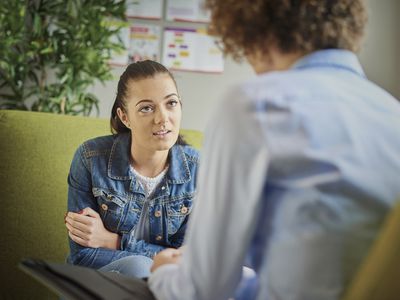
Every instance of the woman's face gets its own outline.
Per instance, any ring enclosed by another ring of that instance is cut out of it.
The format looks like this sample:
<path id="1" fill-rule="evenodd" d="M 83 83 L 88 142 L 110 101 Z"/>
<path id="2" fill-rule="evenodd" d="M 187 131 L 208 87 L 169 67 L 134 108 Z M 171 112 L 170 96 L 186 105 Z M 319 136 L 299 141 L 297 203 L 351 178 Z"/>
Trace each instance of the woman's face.
<path id="1" fill-rule="evenodd" d="M 170 149 L 175 143 L 178 137 L 181 119 L 181 105 L 179 96 L 174 82 L 170 76 L 166 73 L 159 73 L 152 77 L 136 81 L 128 81 L 126 104 L 127 108 L 125 113 L 119 108 L 117 112 L 121 120 L 127 127 L 131 129 L 133 146 L 149 151 L 161 151 Z"/>

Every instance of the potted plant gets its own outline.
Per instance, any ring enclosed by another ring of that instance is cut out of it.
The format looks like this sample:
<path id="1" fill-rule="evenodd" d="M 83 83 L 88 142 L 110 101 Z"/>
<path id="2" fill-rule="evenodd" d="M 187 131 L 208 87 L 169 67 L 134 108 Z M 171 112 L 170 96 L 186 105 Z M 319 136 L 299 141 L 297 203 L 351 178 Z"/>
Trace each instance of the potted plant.
<path id="1" fill-rule="evenodd" d="M 113 52 L 123 51 L 123 45 L 120 39 L 111 38 L 117 35 L 121 28 L 126 26 L 125 17 L 125 1 L 99 0 L 10 0 L 0 5 L 0 109 L 11 109 L 28 110 L 76 115 L 80 114 L 89 115 L 95 107 L 98 113 L 98 100 L 96 96 L 87 92 L 88 87 L 92 85 L 96 80 L 103 82 L 112 78 L 108 62 Z"/>

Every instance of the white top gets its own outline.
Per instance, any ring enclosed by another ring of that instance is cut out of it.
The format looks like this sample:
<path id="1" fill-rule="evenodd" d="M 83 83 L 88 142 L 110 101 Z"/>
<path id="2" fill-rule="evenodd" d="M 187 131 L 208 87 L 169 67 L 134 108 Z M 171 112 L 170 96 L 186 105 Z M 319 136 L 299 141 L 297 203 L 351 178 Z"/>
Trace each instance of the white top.
<path id="1" fill-rule="evenodd" d="M 149 217 L 148 210 L 150 197 L 154 191 L 157 186 L 161 183 L 166 174 L 168 170 L 168 166 L 159 174 L 155 177 L 147 177 L 142 175 L 131 165 L 130 167 L 132 172 L 136 176 L 136 180 L 140 183 L 144 190 L 146 196 L 140 216 L 140 218 L 134 230 L 134 237 L 138 240 L 144 240 L 145 242 L 149 242 Z"/>
<path id="2" fill-rule="evenodd" d="M 141 175 L 131 164 L 130 166 L 131 170 L 136 177 L 137 180 L 139 181 L 143 188 L 147 199 L 153 192 L 157 185 L 161 182 L 168 170 L 168 166 L 160 173 L 157 176 L 153 177 L 148 177 Z"/>
<path id="3" fill-rule="evenodd" d="M 231 298 L 239 281 L 246 255 L 259 277 L 259 289 L 257 299 L 312 300 L 336 300 L 341 298 L 345 287 L 354 274 L 375 238 L 384 217 L 400 194 L 400 103 L 390 95 L 366 79 L 355 54 L 344 50 L 322 50 L 304 57 L 290 70 L 264 74 L 232 90 L 213 115 L 206 131 L 199 173 L 198 192 L 185 239 L 185 251 L 179 265 L 170 264 L 160 267 L 149 277 L 149 286 L 158 300 L 217 300 Z"/>

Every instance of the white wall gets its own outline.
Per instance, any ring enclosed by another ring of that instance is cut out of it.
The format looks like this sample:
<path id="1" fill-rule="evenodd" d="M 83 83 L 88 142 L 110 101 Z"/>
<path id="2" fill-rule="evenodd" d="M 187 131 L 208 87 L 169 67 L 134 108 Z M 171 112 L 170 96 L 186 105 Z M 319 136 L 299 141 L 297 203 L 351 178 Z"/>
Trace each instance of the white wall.
<path id="1" fill-rule="evenodd" d="M 360 59 L 368 77 L 400 99 L 400 0 L 368 0 L 370 15 L 364 47 L 360 55 Z M 174 72 L 183 101 L 183 113 L 182 128 L 204 130 L 209 113 L 229 85 L 251 78 L 255 75 L 247 63 L 238 64 L 227 58 L 225 62 L 225 70 L 223 74 L 208 74 L 185 72 Z M 91 91 L 101 99 L 100 116 L 108 119 L 115 96 L 118 76 L 123 72 L 124 68 L 115 68 L 113 72 L 117 79 L 109 82 L 104 86 L 98 84 L 93 87 Z"/>
<path id="2" fill-rule="evenodd" d="M 360 59 L 368 78 L 387 90 L 400 100 L 400 0 L 367 0 L 369 11 L 369 19 L 366 37 L 363 49 L 360 54 Z"/>

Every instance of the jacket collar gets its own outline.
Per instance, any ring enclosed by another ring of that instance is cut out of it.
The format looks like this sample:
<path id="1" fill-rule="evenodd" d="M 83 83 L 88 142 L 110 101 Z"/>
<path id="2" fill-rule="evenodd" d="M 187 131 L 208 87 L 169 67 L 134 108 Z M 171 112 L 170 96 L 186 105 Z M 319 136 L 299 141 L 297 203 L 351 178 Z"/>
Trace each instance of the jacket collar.
<path id="1" fill-rule="evenodd" d="M 135 179 L 135 176 L 130 171 L 130 149 L 131 139 L 129 133 L 125 133 L 123 134 L 118 134 L 114 140 L 112 147 L 108 163 L 108 176 L 113 179 L 120 180 L 126 180 Z M 183 150 L 183 147 L 179 145 L 174 145 L 169 152 L 169 169 L 166 175 L 167 182 L 173 184 L 178 184 L 185 183 L 191 180 L 191 177 L 187 159 Z"/>
<path id="2" fill-rule="evenodd" d="M 182 146 L 176 144 L 169 150 L 169 168 L 167 176 L 168 183 L 175 184 L 180 184 L 188 182 L 191 180 L 191 176 L 189 167 L 187 159 Z"/>

